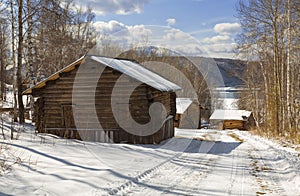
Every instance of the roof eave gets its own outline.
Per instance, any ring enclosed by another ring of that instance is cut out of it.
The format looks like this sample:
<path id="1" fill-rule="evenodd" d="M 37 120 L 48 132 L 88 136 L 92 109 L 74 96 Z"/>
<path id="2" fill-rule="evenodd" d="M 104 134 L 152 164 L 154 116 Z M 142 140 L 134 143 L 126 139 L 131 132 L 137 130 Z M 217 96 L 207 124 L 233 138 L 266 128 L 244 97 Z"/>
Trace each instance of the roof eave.
<path id="1" fill-rule="evenodd" d="M 61 76 L 58 74 L 65 73 L 69 72 L 73 70 L 74 70 L 76 65 L 82 63 L 85 58 L 85 56 L 82 56 L 82 57 L 70 64 L 64 68 L 55 73 L 51 75 L 47 78 L 41 81 L 32 87 L 29 88 L 22 92 L 22 95 L 28 95 L 32 94 L 34 89 L 39 89 L 45 86 L 46 86 L 46 82 L 56 80 Z"/>

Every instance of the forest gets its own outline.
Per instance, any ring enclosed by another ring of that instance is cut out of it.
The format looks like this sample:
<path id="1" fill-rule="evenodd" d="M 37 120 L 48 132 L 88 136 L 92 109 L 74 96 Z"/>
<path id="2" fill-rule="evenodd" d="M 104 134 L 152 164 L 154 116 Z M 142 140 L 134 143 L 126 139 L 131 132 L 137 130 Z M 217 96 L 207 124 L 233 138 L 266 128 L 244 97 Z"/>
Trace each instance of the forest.
<path id="1" fill-rule="evenodd" d="M 240 1 L 237 7 L 237 16 L 240 21 L 242 29 L 241 34 L 237 37 L 238 43 L 237 53 L 247 60 L 247 66 L 243 78 L 250 91 L 244 94 L 240 102 L 240 106 L 253 111 L 255 118 L 260 129 L 257 131 L 270 136 L 281 137 L 285 137 L 294 142 L 300 142 L 300 69 L 299 71 L 300 55 L 300 0 L 251 0 L 247 1 Z"/>

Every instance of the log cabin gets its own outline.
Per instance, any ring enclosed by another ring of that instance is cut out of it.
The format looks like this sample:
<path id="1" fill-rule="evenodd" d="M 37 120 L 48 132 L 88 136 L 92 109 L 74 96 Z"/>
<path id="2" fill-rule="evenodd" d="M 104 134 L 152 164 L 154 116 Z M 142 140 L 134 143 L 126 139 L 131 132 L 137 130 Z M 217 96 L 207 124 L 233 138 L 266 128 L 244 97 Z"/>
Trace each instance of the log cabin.
<path id="1" fill-rule="evenodd" d="M 216 128 L 225 130 L 226 129 L 231 129 L 248 130 L 252 127 L 255 127 L 255 121 L 253 115 L 251 111 L 241 110 L 222 110 L 218 109 L 220 110 L 215 110 L 211 116 L 210 117 L 210 122 L 211 126 Z"/>
<path id="2" fill-rule="evenodd" d="M 132 60 L 112 58 L 96 56 L 84 56 L 40 82 L 34 86 L 24 91 L 23 95 L 31 95 L 35 98 L 33 122 L 34 121 L 37 133 L 48 133 L 57 135 L 66 138 L 80 139 L 88 141 L 109 142 L 113 143 L 156 144 L 164 140 L 174 136 L 174 123 L 173 119 L 176 113 L 176 96 L 175 92 L 181 89 L 179 86 L 169 81 Z M 160 103 L 161 110 L 156 109 L 151 117 L 151 108 L 153 103 Z M 158 120 L 153 123 L 153 119 Z M 158 114 L 157 111 L 163 111 Z"/>

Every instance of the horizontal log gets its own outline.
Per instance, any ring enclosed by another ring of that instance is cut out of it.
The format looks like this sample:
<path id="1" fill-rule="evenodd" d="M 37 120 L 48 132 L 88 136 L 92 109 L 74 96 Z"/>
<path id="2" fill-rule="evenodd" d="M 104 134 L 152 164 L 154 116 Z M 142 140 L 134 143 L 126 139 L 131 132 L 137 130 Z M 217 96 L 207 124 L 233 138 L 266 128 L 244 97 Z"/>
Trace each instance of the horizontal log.
<path id="1" fill-rule="evenodd" d="M 115 80 L 109 81 L 111 80 L 103 81 L 97 83 L 94 81 L 84 80 L 79 82 L 67 81 L 60 81 L 55 84 L 52 85 L 55 86 L 64 86 L 66 87 L 71 86 L 75 86 L 79 87 L 84 86 L 101 86 L 103 87 L 108 86 L 110 87 L 115 86 L 116 82 Z M 129 86 L 129 85 L 134 86 L 138 85 L 136 84 L 138 83 L 128 82 L 118 82 L 119 85 L 124 85 L 122 84 Z"/>
<path id="2" fill-rule="evenodd" d="M 81 84 L 75 87 L 77 88 L 74 88 L 73 85 L 56 85 L 51 86 L 51 88 L 44 89 L 44 93 L 48 91 L 52 91 L 60 93 L 66 93 L 65 90 L 72 91 L 72 90 L 81 91 L 90 91 L 96 89 L 97 92 L 107 91 L 111 92 L 114 88 L 114 90 L 123 91 L 132 91 L 133 88 L 129 89 L 129 87 L 134 87 L 134 92 L 137 91 L 144 92 L 145 94 L 149 92 L 146 89 L 137 87 L 133 85 L 130 86 L 125 84 L 122 86 L 118 86 L 111 84 L 109 87 L 108 85 L 98 86 L 96 88 L 90 84 Z"/>
<path id="3" fill-rule="evenodd" d="M 5 112 L 13 112 L 14 110 L 14 108 L 0 108 L 0 113 Z M 24 108 L 24 111 L 30 111 L 30 108 Z M 18 112 L 18 109 L 17 110 Z"/>
<path id="4" fill-rule="evenodd" d="M 141 117 L 145 116 L 149 116 L 149 108 L 136 108 L 138 109 L 129 108 L 130 114 L 133 115 L 140 115 Z M 99 117 L 104 116 L 113 116 L 113 113 L 111 108 L 102 108 L 96 107 L 96 113 Z M 86 115 L 94 113 L 94 108 L 74 108 L 73 107 L 72 112 L 76 112 L 76 115 Z M 56 114 L 61 115 L 63 111 L 63 108 L 55 108 L 48 107 L 43 110 L 44 115 L 49 115 Z M 120 113 L 124 113 L 124 115 L 126 115 L 125 111 L 119 110 L 117 108 L 116 112 Z M 166 111 L 169 112 L 171 111 Z"/>
<path id="5" fill-rule="evenodd" d="M 57 87 L 45 90 L 43 94 L 45 95 L 50 94 L 62 94 L 83 93 L 90 93 L 92 92 L 102 94 L 107 93 L 111 94 L 112 92 L 112 88 L 103 87 L 95 89 L 96 88 L 86 87 L 74 88 L 70 86 L 71 87 L 65 87 L 59 86 Z M 145 95 L 148 93 L 145 90 L 145 89 L 136 88 L 133 92 L 127 88 L 120 88 L 114 87 L 114 91 L 118 92 L 119 93 L 126 93 L 128 94 L 129 92 L 134 94 L 137 93 Z"/>
<path id="6" fill-rule="evenodd" d="M 92 92 L 88 91 L 80 93 L 74 92 L 74 94 L 71 93 L 73 92 L 67 93 L 61 93 L 53 91 L 49 91 L 45 93 L 44 92 L 45 99 L 53 98 L 66 97 L 74 97 L 78 98 L 83 97 L 92 97 L 90 96 L 97 97 L 118 97 L 122 97 L 139 98 L 148 99 L 145 94 L 145 93 L 137 91 L 135 91 L 132 93 L 131 93 L 127 91 L 118 92 L 117 94 L 112 95 L 112 93 L 110 92 L 103 92 L 105 91 L 97 92 Z M 165 99 L 153 99 L 156 100 L 163 100 L 167 102 L 169 100 Z"/>

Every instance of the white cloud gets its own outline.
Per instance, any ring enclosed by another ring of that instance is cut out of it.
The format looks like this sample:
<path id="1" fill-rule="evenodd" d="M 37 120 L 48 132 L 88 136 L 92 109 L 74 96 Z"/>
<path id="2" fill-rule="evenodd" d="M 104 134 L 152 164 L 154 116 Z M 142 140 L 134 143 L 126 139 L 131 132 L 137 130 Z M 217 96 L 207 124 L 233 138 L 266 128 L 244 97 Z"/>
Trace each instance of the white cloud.
<path id="1" fill-rule="evenodd" d="M 79 5 L 84 7 L 87 5 L 92 8 L 95 13 L 101 15 L 103 15 L 109 13 L 124 15 L 135 13 L 139 13 L 143 12 L 144 5 L 150 1 L 151 0 L 84 0 L 86 1 L 79 0 L 75 0 L 75 3 Z"/>
<path id="2" fill-rule="evenodd" d="M 170 18 L 166 20 L 168 26 L 171 26 L 175 24 L 176 23 L 176 19 L 172 18 Z"/>
<path id="3" fill-rule="evenodd" d="M 234 52 L 234 50 L 236 47 L 236 43 L 232 42 L 227 42 L 229 43 L 222 43 L 206 44 L 202 44 L 201 47 L 206 53 L 209 57 L 226 58 L 236 58 L 236 56 Z"/>
<path id="4" fill-rule="evenodd" d="M 241 25 L 238 23 L 219 23 L 214 26 L 214 31 L 219 34 L 226 35 L 234 34 L 238 33 L 241 29 Z"/>
<path id="5" fill-rule="evenodd" d="M 136 38 L 139 38 L 148 39 L 148 35 L 149 37 L 152 33 L 152 31 L 144 26 L 145 25 L 136 25 L 132 26 L 127 26 L 128 30 L 130 34 L 131 35 Z"/>
<path id="6" fill-rule="evenodd" d="M 182 42 L 189 39 L 192 39 L 192 37 L 188 34 L 178 29 L 172 28 L 170 29 L 168 29 L 164 31 L 165 33 L 164 37 L 163 35 L 163 40 L 168 42 L 171 41 L 178 41 Z"/>
<path id="7" fill-rule="evenodd" d="M 216 57 L 233 58 L 234 56 L 234 50 L 236 46 L 236 43 L 232 40 L 234 40 L 234 36 L 241 30 L 241 25 L 238 23 L 219 23 L 214 26 L 213 31 L 217 34 L 210 37 L 206 37 L 201 40 L 202 46 L 211 57 Z"/>
<path id="8" fill-rule="evenodd" d="M 213 53 L 232 53 L 234 49 L 236 46 L 236 44 L 234 43 L 217 43 L 215 44 L 206 45 L 205 47 L 206 49 L 207 50 Z"/>
<path id="9" fill-rule="evenodd" d="M 194 55 L 199 56 L 222 57 L 227 58 L 225 57 L 233 58 L 233 50 L 236 44 L 232 42 L 232 37 L 228 35 L 218 35 L 211 37 L 204 38 L 201 42 L 189 34 L 184 32 L 179 29 L 163 26 L 128 25 L 122 23 L 114 20 L 107 22 L 99 21 L 94 23 L 94 26 L 100 36 L 108 35 L 108 43 L 115 44 L 122 46 L 122 49 L 128 50 L 133 47 L 148 46 L 152 46 L 165 48 L 174 51 L 183 55 L 191 56 Z M 100 38 L 100 42 L 102 42 L 101 37 Z"/>
<path id="10" fill-rule="evenodd" d="M 134 42 L 138 43 L 147 41 L 148 37 L 152 34 L 151 30 L 147 28 L 143 25 L 137 25 L 129 26 L 117 21 L 113 20 L 112 20 L 108 22 L 98 21 L 94 23 L 94 27 L 97 33 L 98 33 L 100 37 L 103 36 L 109 35 L 109 37 L 108 37 L 112 43 L 116 43 L 120 45 L 125 44 L 125 45 L 132 44 Z"/>
<path id="11" fill-rule="evenodd" d="M 160 40 L 156 43 L 160 46 L 165 47 L 172 50 L 184 55 L 192 56 L 193 55 L 199 56 L 204 54 L 204 51 L 198 40 L 197 40 L 189 34 L 175 28 L 168 28 L 163 31 L 164 33 L 162 37 L 162 40 Z"/>
<path id="12" fill-rule="evenodd" d="M 209 43 L 213 44 L 215 43 L 226 42 L 230 40 L 231 40 L 230 36 L 226 35 L 216 35 L 218 36 L 208 37 L 204 38 L 203 41 L 205 43 Z"/>
<path id="13" fill-rule="evenodd" d="M 123 24 L 114 20 L 112 20 L 108 22 L 98 21 L 94 23 L 94 26 L 97 32 L 108 34 L 113 34 L 120 31 L 124 31 L 127 30 L 127 27 Z"/>
<path id="14" fill-rule="evenodd" d="M 136 25 L 132 26 L 126 25 L 120 22 L 112 20 L 108 22 L 99 21 L 94 23 L 94 27 L 99 34 L 99 43 L 107 43 L 116 44 L 123 47 L 127 48 L 143 46 L 152 46 L 161 47 L 181 53 L 183 55 L 202 55 L 203 51 L 198 41 L 190 35 L 178 29 L 168 27 L 164 26 L 154 26 Z M 107 40 L 102 40 L 103 37 Z"/>

